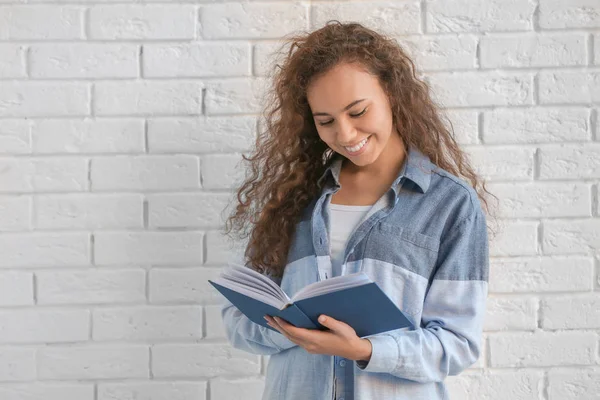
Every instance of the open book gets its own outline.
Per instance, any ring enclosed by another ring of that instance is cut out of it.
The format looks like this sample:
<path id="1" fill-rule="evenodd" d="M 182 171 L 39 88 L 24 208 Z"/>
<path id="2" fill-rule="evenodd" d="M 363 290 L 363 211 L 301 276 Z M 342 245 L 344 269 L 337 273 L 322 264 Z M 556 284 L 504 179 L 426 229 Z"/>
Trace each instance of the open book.
<path id="1" fill-rule="evenodd" d="M 272 330 L 277 331 L 270 327 L 264 319 L 264 315 L 277 316 L 298 327 L 310 329 L 327 329 L 316 320 L 322 313 L 344 322 L 354 328 L 358 336 L 362 337 L 406 327 L 413 329 L 413 325 L 400 310 L 385 294 L 378 285 L 362 272 L 336 277 L 312 283 L 301 289 L 291 298 L 270 278 L 248 267 L 237 265 L 229 265 L 218 278 L 209 281 L 216 289 L 253 322 Z"/>

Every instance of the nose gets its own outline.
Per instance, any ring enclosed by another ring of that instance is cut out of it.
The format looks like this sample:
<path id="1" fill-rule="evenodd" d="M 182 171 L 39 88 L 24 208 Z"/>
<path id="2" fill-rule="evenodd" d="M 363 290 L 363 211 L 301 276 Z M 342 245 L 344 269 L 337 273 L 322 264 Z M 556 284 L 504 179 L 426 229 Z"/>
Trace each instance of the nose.
<path id="1" fill-rule="evenodd" d="M 340 122 L 338 123 L 337 138 L 338 142 L 342 144 L 346 144 L 355 143 L 357 135 L 357 131 L 352 121 L 345 119 L 340 119 Z"/>

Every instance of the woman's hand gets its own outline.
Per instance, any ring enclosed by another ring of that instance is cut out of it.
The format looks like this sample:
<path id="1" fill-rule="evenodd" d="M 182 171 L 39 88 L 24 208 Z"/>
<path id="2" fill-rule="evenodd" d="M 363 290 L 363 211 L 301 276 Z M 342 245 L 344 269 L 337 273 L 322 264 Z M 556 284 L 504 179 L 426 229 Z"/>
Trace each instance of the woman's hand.
<path id="1" fill-rule="evenodd" d="M 369 361 L 372 350 L 371 342 L 367 339 L 362 339 L 357 336 L 355 331 L 352 327 L 341 321 L 336 320 L 328 316 L 322 315 L 319 318 L 319 323 L 331 330 L 323 331 L 312 329 L 307 329 L 295 327 L 279 317 L 264 316 L 270 326 L 277 330 L 291 341 L 302 347 L 308 352 L 312 354 L 322 354 L 338 356 L 352 360 L 362 360 Z"/>

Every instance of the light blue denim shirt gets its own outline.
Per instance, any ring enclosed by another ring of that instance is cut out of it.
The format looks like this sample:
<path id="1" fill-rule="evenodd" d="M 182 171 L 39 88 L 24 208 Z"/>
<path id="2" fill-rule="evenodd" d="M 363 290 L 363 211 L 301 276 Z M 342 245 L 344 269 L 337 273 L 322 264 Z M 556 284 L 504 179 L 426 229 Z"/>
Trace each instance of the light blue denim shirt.
<path id="1" fill-rule="evenodd" d="M 282 335 L 252 322 L 226 300 L 222 308 L 222 316 L 228 339 L 233 346 L 255 354 L 270 355 L 267 367 L 263 400 L 310 400 L 314 399 L 361 400 L 379 399 L 434 400 L 450 399 L 443 380 L 449 375 L 456 375 L 476 362 L 481 352 L 482 329 L 488 288 L 489 258 L 486 219 L 476 192 L 464 181 L 436 166 L 421 152 L 411 147 L 400 172 L 384 196 L 389 196 L 389 204 L 361 222 L 351 235 L 344 253 L 345 274 L 363 271 L 386 293 L 414 324 L 415 329 L 404 328 L 366 337 L 372 342 L 372 354 L 369 362 L 358 362 L 335 356 L 311 354 Z M 318 182 L 323 184 L 321 194 L 308 205 L 296 227 L 282 279 L 274 279 L 291 298 L 300 288 L 324 278 L 323 273 L 331 268 L 328 207 L 332 195 L 341 188 L 339 177 L 343 157 L 338 154 Z M 348 369 L 352 369 L 352 374 L 343 373 Z"/>

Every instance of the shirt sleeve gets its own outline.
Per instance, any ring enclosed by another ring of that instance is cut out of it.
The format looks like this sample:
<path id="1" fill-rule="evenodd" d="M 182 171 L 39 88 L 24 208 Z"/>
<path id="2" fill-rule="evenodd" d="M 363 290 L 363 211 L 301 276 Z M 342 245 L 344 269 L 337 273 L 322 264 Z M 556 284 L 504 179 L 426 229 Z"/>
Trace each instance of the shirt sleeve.
<path id="1" fill-rule="evenodd" d="M 278 332 L 266 328 L 253 322 L 247 317 L 229 301 L 226 299 L 221 308 L 221 314 L 228 340 L 233 347 L 239 349 L 255 354 L 264 355 L 269 355 L 277 353 L 297 345 Z M 274 281 L 279 284 L 278 280 L 271 278 Z"/>
<path id="2" fill-rule="evenodd" d="M 421 325 L 415 330 L 398 330 L 366 337 L 372 344 L 372 354 L 369 361 L 356 361 L 358 368 L 365 371 L 388 373 L 398 377 L 419 382 L 441 382 L 449 375 L 456 375 L 476 362 L 480 355 L 482 331 L 488 288 L 489 262 L 488 237 L 485 217 L 480 207 L 455 226 L 449 229 L 447 235 L 441 240 L 433 279 L 424 300 Z"/>

